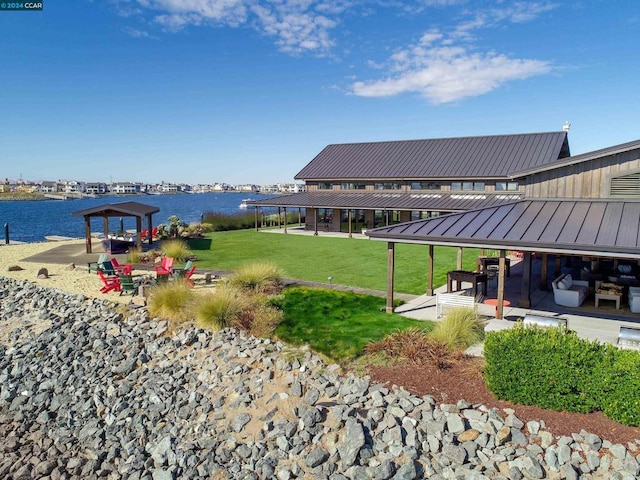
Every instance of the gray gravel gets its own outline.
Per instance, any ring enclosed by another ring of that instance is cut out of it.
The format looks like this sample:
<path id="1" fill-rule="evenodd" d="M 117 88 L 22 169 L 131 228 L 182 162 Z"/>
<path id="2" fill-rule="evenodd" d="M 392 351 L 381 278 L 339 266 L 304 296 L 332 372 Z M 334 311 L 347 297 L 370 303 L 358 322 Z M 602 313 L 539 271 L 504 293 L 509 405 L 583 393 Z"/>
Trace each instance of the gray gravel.
<path id="1" fill-rule="evenodd" d="M 90 478 L 164 480 L 183 478 L 222 479 L 446 479 L 636 479 L 640 470 L 638 444 L 621 445 L 582 431 L 570 437 L 553 438 L 542 422 L 521 422 L 513 411 L 500 411 L 464 401 L 437 406 L 432 397 L 416 397 L 401 389 L 372 384 L 368 378 L 342 374 L 338 365 L 327 365 L 309 352 L 266 339 L 257 339 L 231 329 L 214 334 L 191 325 L 170 333 L 165 322 L 149 318 L 145 309 L 126 311 L 122 306 L 0 277 L 0 439 L 0 478 L 86 479 Z"/>

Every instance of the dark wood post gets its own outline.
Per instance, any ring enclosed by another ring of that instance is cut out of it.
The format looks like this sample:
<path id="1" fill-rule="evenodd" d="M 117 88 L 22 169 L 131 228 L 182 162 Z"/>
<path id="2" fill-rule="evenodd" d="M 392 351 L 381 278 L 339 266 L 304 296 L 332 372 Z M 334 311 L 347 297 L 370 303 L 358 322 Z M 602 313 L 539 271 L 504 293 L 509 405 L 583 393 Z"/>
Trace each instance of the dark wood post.
<path id="1" fill-rule="evenodd" d="M 348 237 L 351 238 L 352 238 L 352 211 L 350 208 L 348 211 Z"/>
<path id="2" fill-rule="evenodd" d="M 137 231 L 136 240 L 136 248 L 140 251 L 142 251 L 142 237 L 140 233 L 142 229 L 142 217 L 138 216 L 136 216 L 136 233 Z"/>
<path id="3" fill-rule="evenodd" d="M 298 211 L 298 226 L 301 227 L 301 209 L 299 206 Z"/>
<path id="4" fill-rule="evenodd" d="M 286 207 L 283 207 L 284 215 L 284 232 L 286 235 L 287 231 L 287 211 Z"/>
<path id="5" fill-rule="evenodd" d="M 105 238 L 107 238 L 109 234 L 109 221 L 108 216 L 103 216 L 103 227 Z"/>
<path id="6" fill-rule="evenodd" d="M 258 208 L 256 207 L 254 207 L 254 212 L 255 230 L 258 231 L 259 231 L 259 219 Z"/>
<path id="7" fill-rule="evenodd" d="M 85 215 L 85 235 L 86 249 L 86 253 L 92 253 L 91 229 L 90 226 L 90 217 L 89 215 Z"/>
<path id="8" fill-rule="evenodd" d="M 394 256 L 395 244 L 392 242 L 388 242 L 387 245 L 387 274 L 387 290 L 386 309 L 386 313 L 393 313 L 394 293 L 393 294 L 394 286 Z"/>
<path id="9" fill-rule="evenodd" d="M 525 252 L 523 260 L 523 274 L 521 286 L 521 297 L 519 301 L 519 306 L 522 308 L 531 308 L 531 302 L 530 287 L 531 283 L 532 261 L 532 256 L 531 252 Z"/>
<path id="10" fill-rule="evenodd" d="M 147 215 L 147 227 L 149 236 L 148 243 L 150 245 L 152 245 L 153 241 L 153 229 L 152 214 L 148 214 L 150 215 Z"/>
<path id="11" fill-rule="evenodd" d="M 316 208 L 314 208 L 314 236 L 317 236 L 318 234 L 318 209 Z"/>
<path id="12" fill-rule="evenodd" d="M 542 257 L 541 273 L 540 284 L 540 290 L 545 291 L 547 290 L 548 286 L 548 254 L 543 252 Z"/>
<path id="13" fill-rule="evenodd" d="M 433 296 L 434 294 L 434 287 L 433 289 L 434 283 L 433 277 L 434 263 L 434 246 L 429 244 L 428 248 L 427 271 L 427 286 L 426 295 Z"/>
<path id="14" fill-rule="evenodd" d="M 500 252 L 499 261 L 498 282 L 497 301 L 496 314 L 496 318 L 502 319 L 504 310 L 504 294 L 505 272 L 505 250 L 501 249 Z"/>
<path id="15" fill-rule="evenodd" d="M 278 207 L 277 223 L 277 227 L 280 228 L 281 228 L 281 207 Z"/>

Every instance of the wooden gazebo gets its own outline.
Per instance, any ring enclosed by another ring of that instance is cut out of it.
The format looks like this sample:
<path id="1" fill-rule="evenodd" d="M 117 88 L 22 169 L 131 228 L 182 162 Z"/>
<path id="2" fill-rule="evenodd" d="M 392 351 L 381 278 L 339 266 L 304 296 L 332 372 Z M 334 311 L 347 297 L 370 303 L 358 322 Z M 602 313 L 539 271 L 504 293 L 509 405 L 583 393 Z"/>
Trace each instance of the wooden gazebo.
<path id="1" fill-rule="evenodd" d="M 99 217 L 103 218 L 104 232 L 105 237 L 108 237 L 109 231 L 108 221 L 110 217 L 136 217 L 136 246 L 141 249 L 142 243 L 141 235 L 143 218 L 147 220 L 147 228 L 150 233 L 153 230 L 152 215 L 161 211 L 158 207 L 143 204 L 136 202 L 120 202 L 122 203 L 108 204 L 99 206 L 79 211 L 73 213 L 73 216 L 83 216 L 85 224 L 85 231 L 86 253 L 92 253 L 91 230 L 90 221 L 92 217 Z M 149 243 L 153 242 L 150 236 Z"/>

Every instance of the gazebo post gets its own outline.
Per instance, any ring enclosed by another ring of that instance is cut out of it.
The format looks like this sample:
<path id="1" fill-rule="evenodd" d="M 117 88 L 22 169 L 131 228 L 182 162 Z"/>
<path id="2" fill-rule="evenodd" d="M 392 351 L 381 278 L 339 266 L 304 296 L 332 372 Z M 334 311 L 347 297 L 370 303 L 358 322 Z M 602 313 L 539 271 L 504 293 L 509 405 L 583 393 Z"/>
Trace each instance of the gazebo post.
<path id="1" fill-rule="evenodd" d="M 350 208 L 348 211 L 348 237 L 351 238 L 352 238 L 352 211 Z"/>
<path id="2" fill-rule="evenodd" d="M 428 247 L 427 270 L 427 286 L 426 295 L 433 296 L 434 292 L 434 288 L 433 287 L 434 283 L 433 279 L 434 259 L 434 247 L 431 243 Z"/>
<path id="3" fill-rule="evenodd" d="M 109 225 L 108 216 L 104 215 L 103 218 L 103 226 L 104 234 L 105 238 L 108 238 L 109 232 Z"/>
<path id="4" fill-rule="evenodd" d="M 393 294 L 394 286 L 394 258 L 395 244 L 392 242 L 387 242 L 387 269 L 388 273 L 387 280 L 387 290 L 386 309 L 386 313 L 393 313 L 394 293 Z"/>
<path id="5" fill-rule="evenodd" d="M 254 214 L 255 230 L 258 231 L 259 231 L 258 217 L 258 207 L 254 207 Z"/>
<path id="6" fill-rule="evenodd" d="M 458 247 L 457 254 L 457 270 L 462 270 L 462 263 L 463 257 L 462 259 L 463 253 L 463 249 L 462 247 Z"/>
<path id="7" fill-rule="evenodd" d="M 299 206 L 298 211 L 298 225 L 300 228 L 302 224 L 301 219 L 301 209 Z"/>
<path id="8" fill-rule="evenodd" d="M 153 236 L 152 231 L 153 233 L 152 215 L 150 213 L 148 216 L 147 214 L 148 228 L 149 236 L 148 245 L 151 245 L 153 242 Z"/>
<path id="9" fill-rule="evenodd" d="M 286 235 L 287 231 L 287 208 L 285 207 L 283 207 L 284 218 L 283 227 L 283 231 Z"/>
<path id="10" fill-rule="evenodd" d="M 142 251 L 142 239 L 140 233 L 142 229 L 142 219 L 140 216 L 136 216 L 136 233 L 137 231 L 136 240 L 136 248 L 140 251 Z"/>
<path id="11" fill-rule="evenodd" d="M 314 208 L 314 236 L 317 236 L 318 234 L 318 209 L 316 208 Z"/>
<path id="12" fill-rule="evenodd" d="M 85 222 L 85 237 L 86 249 L 86 253 L 92 253 L 91 231 L 90 224 L 90 218 L 89 214 L 84 216 Z"/>

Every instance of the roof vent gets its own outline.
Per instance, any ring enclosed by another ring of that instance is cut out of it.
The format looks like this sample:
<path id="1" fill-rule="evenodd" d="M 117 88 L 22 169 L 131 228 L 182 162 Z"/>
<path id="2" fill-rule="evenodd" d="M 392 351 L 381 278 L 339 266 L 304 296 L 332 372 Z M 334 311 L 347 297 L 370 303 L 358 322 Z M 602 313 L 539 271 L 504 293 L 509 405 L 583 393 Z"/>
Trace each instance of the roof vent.
<path id="1" fill-rule="evenodd" d="M 567 121 L 566 121 L 563 126 L 563 131 L 565 132 L 569 132 L 571 124 Z"/>

